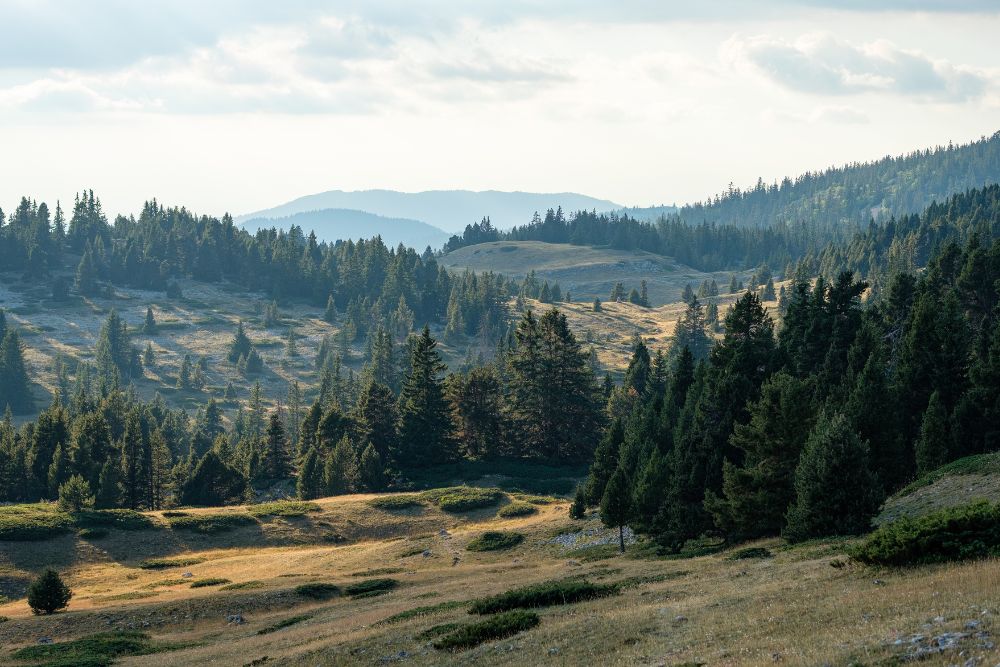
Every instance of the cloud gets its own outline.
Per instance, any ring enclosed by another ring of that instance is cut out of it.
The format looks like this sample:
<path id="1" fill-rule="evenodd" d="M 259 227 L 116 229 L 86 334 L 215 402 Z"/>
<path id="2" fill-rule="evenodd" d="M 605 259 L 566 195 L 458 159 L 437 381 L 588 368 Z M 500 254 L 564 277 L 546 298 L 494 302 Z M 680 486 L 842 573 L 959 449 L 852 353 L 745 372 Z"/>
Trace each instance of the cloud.
<path id="1" fill-rule="evenodd" d="M 959 102 L 981 97 L 991 83 L 990 74 L 981 70 L 934 59 L 918 51 L 904 50 L 886 40 L 857 45 L 839 39 L 827 33 L 813 33 L 801 37 L 793 42 L 765 35 L 751 36 L 735 35 L 722 46 L 723 58 L 735 67 L 753 71 L 791 90 L 816 94 L 839 95 L 873 92 L 881 92 L 939 101 Z"/>

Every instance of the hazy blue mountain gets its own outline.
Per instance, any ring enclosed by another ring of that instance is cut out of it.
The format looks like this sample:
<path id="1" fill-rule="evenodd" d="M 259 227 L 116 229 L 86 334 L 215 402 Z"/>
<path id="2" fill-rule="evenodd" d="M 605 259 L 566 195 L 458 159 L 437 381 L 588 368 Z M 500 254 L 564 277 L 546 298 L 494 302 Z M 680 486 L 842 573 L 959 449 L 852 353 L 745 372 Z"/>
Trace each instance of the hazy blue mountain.
<path id="1" fill-rule="evenodd" d="M 300 226 L 306 235 L 313 230 L 320 240 L 333 241 L 344 239 L 370 238 L 378 234 L 389 247 L 402 243 L 406 246 L 421 250 L 428 246 L 437 249 L 444 245 L 449 235 L 441 229 L 420 221 L 411 219 L 386 217 L 357 210 L 328 208 L 321 210 L 307 211 L 281 217 L 255 217 L 239 223 L 252 232 L 260 228 L 276 227 L 286 229 L 293 225 Z"/>
<path id="2" fill-rule="evenodd" d="M 620 204 L 575 193 L 539 193 L 488 191 L 446 190 L 409 193 L 388 190 L 344 191 L 336 190 L 302 197 L 276 207 L 241 216 L 236 220 L 241 221 L 257 218 L 280 218 L 304 212 L 328 209 L 350 209 L 395 218 L 402 218 L 422 221 L 451 233 L 463 231 L 466 225 L 480 221 L 485 216 L 489 216 L 494 226 L 504 228 L 529 222 L 534 212 L 544 213 L 548 208 L 562 207 L 564 211 L 591 210 L 605 211 L 623 208 Z"/>

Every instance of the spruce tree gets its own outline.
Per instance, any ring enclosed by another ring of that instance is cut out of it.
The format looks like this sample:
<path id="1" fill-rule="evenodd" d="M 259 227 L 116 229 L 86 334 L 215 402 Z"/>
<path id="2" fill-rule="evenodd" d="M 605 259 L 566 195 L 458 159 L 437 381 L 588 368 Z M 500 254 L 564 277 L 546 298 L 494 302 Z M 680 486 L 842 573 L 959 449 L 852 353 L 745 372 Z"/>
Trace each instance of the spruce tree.
<path id="1" fill-rule="evenodd" d="M 358 482 L 362 490 L 367 491 L 378 491 L 385 487 L 385 482 L 384 465 L 380 454 L 370 442 L 363 450 L 358 463 Z"/>
<path id="2" fill-rule="evenodd" d="M 58 505 L 61 510 L 66 512 L 75 513 L 88 508 L 93 507 L 95 500 L 91 490 L 90 486 L 84 478 L 79 475 L 73 475 L 58 487 Z"/>
<path id="3" fill-rule="evenodd" d="M 150 335 L 154 335 L 157 330 L 157 323 L 151 306 L 147 306 L 147 309 L 143 326 L 143 333 Z"/>
<path id="4" fill-rule="evenodd" d="M 91 248 L 89 241 L 76 271 L 75 284 L 78 291 L 81 295 L 88 296 L 94 296 L 98 291 L 98 271 L 95 262 L 92 248 Z"/>
<path id="5" fill-rule="evenodd" d="M 422 466 L 449 461 L 454 457 L 455 449 L 449 405 L 445 397 L 443 383 L 439 376 L 447 368 L 436 349 L 437 343 L 430 335 L 429 328 L 425 326 L 422 333 L 416 340 L 412 348 L 410 360 L 410 370 L 404 381 L 399 401 L 400 407 L 400 451 L 399 464 L 407 466 Z"/>
<path id="6" fill-rule="evenodd" d="M 303 500 L 309 500 L 323 496 L 324 491 L 323 472 L 323 462 L 320 458 L 315 446 L 311 446 L 303 457 L 296 484 L 297 496 Z"/>
<path id="7" fill-rule="evenodd" d="M 37 615 L 44 614 L 48 615 L 67 607 L 72 596 L 72 592 L 59 576 L 55 570 L 48 568 L 36 579 L 29 586 L 27 592 L 27 602 L 33 613 Z"/>
<path id="8" fill-rule="evenodd" d="M 251 341 L 247 335 L 242 321 L 240 321 L 236 332 L 228 350 L 227 357 L 228 361 L 235 364 L 249 355 L 253 348 Z"/>
<path id="9" fill-rule="evenodd" d="M 619 542 L 620 550 L 623 554 L 625 550 L 624 533 L 624 526 L 630 521 L 632 508 L 627 476 L 623 468 L 619 467 L 610 478 L 600 502 L 600 517 L 603 524 L 608 527 L 617 527 L 619 531 Z"/>
<path id="10" fill-rule="evenodd" d="M 826 536 L 859 534 L 867 530 L 880 502 L 877 481 L 869 468 L 868 445 L 859 438 L 849 422 L 842 413 L 835 413 L 831 416 L 821 415 L 808 438 L 795 473 L 795 500 L 789 509 L 783 535 L 792 542 Z"/>
<path id="11" fill-rule="evenodd" d="M 329 295 L 323 317 L 324 321 L 331 324 L 335 322 L 337 317 L 337 311 L 335 302 L 332 294 Z"/>
<path id="12" fill-rule="evenodd" d="M 0 410 L 9 407 L 14 414 L 26 414 L 32 412 L 34 408 L 34 400 L 31 393 L 28 375 L 24 359 L 23 347 L 18 332 L 9 327 L 0 345 Z"/>
<path id="13" fill-rule="evenodd" d="M 624 429 L 621 420 L 615 420 L 601 438 L 595 451 L 593 461 L 590 468 L 587 479 L 583 486 L 585 499 L 588 505 L 599 505 L 608 481 L 618 467 L 620 449 L 624 440 Z"/>
<path id="14" fill-rule="evenodd" d="M 574 496 L 574 500 L 569 509 L 569 515 L 571 519 L 579 520 L 585 518 L 586 510 L 587 506 L 584 491 L 582 484 L 578 484 Z"/>
<path id="15" fill-rule="evenodd" d="M 338 495 L 350 493 L 355 490 L 358 478 L 358 453 L 354 444 L 348 436 L 344 435 L 335 445 L 326 460 L 324 470 L 324 483 L 326 492 L 330 495 Z"/>
<path id="16" fill-rule="evenodd" d="M 276 410 L 270 416 L 264 438 L 264 459 L 263 464 L 268 479 L 277 480 L 285 479 L 292 474 L 291 459 L 285 434 L 284 423 Z"/>
<path id="17" fill-rule="evenodd" d="M 931 393 L 927 408 L 924 412 L 918 439 L 915 445 L 915 457 L 918 475 L 924 475 L 938 468 L 949 460 L 950 440 L 948 426 L 948 416 L 939 391 Z"/>
<path id="18" fill-rule="evenodd" d="M 96 507 L 103 509 L 116 508 L 120 506 L 122 495 L 121 473 L 119 460 L 115 457 L 110 456 L 104 463 L 99 476 L 98 491 L 95 500 Z"/>

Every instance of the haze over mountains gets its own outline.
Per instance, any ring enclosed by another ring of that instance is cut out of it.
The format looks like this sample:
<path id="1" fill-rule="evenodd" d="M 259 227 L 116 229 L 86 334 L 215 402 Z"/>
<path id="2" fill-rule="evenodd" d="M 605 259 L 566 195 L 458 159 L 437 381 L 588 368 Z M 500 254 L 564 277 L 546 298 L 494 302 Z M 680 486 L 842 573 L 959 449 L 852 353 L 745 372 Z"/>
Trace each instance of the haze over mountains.
<path id="1" fill-rule="evenodd" d="M 488 216 L 496 227 L 505 228 L 529 222 L 534 213 L 561 206 L 565 211 L 592 210 L 604 211 L 622 208 L 617 203 L 576 193 L 544 193 L 456 190 L 439 190 L 410 193 L 388 190 L 344 191 L 335 190 L 299 198 L 272 208 L 239 216 L 236 221 L 252 229 L 262 226 L 286 226 L 300 223 L 304 229 L 314 229 L 320 238 L 331 241 L 346 237 L 355 238 L 382 235 L 387 244 L 405 243 L 411 245 L 407 239 L 415 239 L 413 247 L 422 248 L 428 244 L 439 248 L 452 233 L 460 233 L 466 226 Z M 310 213 L 307 217 L 289 219 L 302 213 Z"/>

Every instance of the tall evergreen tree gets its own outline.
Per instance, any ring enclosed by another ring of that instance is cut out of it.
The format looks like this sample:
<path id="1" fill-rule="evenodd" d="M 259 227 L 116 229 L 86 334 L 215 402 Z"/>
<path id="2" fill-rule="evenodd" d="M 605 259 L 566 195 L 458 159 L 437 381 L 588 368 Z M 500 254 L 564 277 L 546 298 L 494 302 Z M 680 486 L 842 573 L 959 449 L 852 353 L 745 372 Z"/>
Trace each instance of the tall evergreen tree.
<path id="1" fill-rule="evenodd" d="M 449 409 L 440 375 L 447 368 L 436 349 L 437 344 L 430 334 L 429 329 L 426 325 L 411 349 L 410 370 L 404 380 L 400 400 L 400 462 L 412 466 L 420 466 L 449 461 L 454 457 L 455 447 Z"/>
<path id="2" fill-rule="evenodd" d="M 8 408 L 15 414 L 24 414 L 32 412 L 34 408 L 34 400 L 31 393 L 29 380 L 24 358 L 23 347 L 18 332 L 14 329 L 8 327 L 5 335 L 0 343 L 0 410 Z"/>

